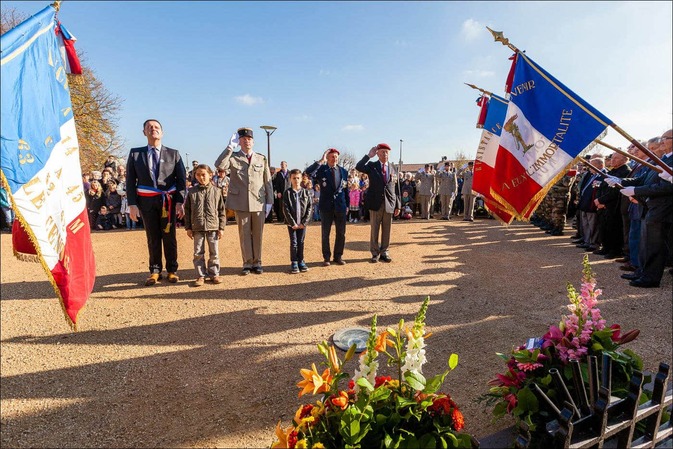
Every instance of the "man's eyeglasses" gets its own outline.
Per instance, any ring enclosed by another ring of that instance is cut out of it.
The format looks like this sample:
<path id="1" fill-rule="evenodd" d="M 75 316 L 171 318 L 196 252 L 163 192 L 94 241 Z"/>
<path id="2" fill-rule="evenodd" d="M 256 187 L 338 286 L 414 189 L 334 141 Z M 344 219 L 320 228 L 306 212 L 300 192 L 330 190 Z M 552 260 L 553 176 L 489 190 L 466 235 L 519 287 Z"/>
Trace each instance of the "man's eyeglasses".
<path id="1" fill-rule="evenodd" d="M 673 137 L 669 136 L 664 136 L 659 139 L 661 141 L 665 140 L 669 140 L 673 139 Z"/>

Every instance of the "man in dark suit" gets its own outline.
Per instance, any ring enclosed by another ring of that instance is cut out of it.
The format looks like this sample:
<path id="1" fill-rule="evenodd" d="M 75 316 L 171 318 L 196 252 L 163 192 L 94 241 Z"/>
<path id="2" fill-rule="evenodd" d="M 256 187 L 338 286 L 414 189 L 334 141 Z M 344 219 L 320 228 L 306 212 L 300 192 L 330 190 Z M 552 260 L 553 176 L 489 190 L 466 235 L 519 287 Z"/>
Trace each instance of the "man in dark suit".
<path id="1" fill-rule="evenodd" d="M 178 151 L 161 145 L 163 133 L 161 124 L 157 120 L 151 119 L 144 122 L 143 132 L 147 139 L 148 145 L 131 149 L 127 162 L 127 178 L 126 189 L 130 219 L 137 222 L 139 214 L 142 218 L 148 244 L 150 277 L 145 282 L 146 286 L 155 285 L 162 277 L 162 244 L 166 262 L 167 278 L 170 283 L 177 283 L 179 279 L 176 273 L 178 268 L 176 231 L 175 230 L 176 219 L 181 219 L 184 215 L 183 203 L 186 192 L 186 169 Z"/>
<path id="2" fill-rule="evenodd" d="M 645 288 L 655 288 L 659 287 L 666 262 L 671 252 L 670 243 L 671 228 L 673 224 L 673 184 L 661 178 L 658 171 L 649 169 L 644 171 L 642 175 L 636 178 L 628 178 L 621 180 L 617 178 L 611 178 L 605 181 L 611 185 L 621 184 L 624 188 L 620 190 L 623 195 L 636 198 L 639 203 L 644 201 L 645 209 L 645 215 L 641 227 L 639 254 L 640 267 L 632 274 L 626 274 L 621 277 L 630 280 L 630 286 Z M 673 155 L 671 154 L 673 134 L 673 130 L 669 130 L 662 135 L 657 149 L 653 151 L 665 165 L 673 166 Z"/>
<path id="3" fill-rule="evenodd" d="M 277 222 L 284 223 L 283 206 L 283 193 L 291 186 L 289 174 L 286 161 L 282 161 L 280 165 L 280 169 L 273 175 L 272 179 L 274 194 L 274 210 Z"/>
<path id="4" fill-rule="evenodd" d="M 357 170 L 368 175 L 369 181 L 369 188 L 365 203 L 365 207 L 369 210 L 371 227 L 370 240 L 370 249 L 372 256 L 370 262 L 375 263 L 379 260 L 386 262 L 392 262 L 388 252 L 393 215 L 397 216 L 400 211 L 400 201 L 398 185 L 398 176 L 389 160 L 390 148 L 388 144 L 381 143 L 371 149 L 356 165 Z M 378 155 L 378 161 L 369 161 L 374 155 Z M 379 243 L 379 233 L 381 238 Z"/>
<path id="5" fill-rule="evenodd" d="M 333 262 L 339 265 L 345 265 L 343 254 L 345 245 L 346 217 L 349 204 L 349 198 L 347 178 L 348 174 L 346 170 L 338 165 L 339 151 L 331 147 L 325 152 L 320 160 L 314 163 L 305 170 L 312 178 L 314 184 L 319 183 L 321 192 L 319 202 L 319 206 L 321 220 L 323 265 L 330 266 L 331 251 L 329 242 L 332 223 L 335 224 L 336 232 L 334 248 L 334 258 Z"/>

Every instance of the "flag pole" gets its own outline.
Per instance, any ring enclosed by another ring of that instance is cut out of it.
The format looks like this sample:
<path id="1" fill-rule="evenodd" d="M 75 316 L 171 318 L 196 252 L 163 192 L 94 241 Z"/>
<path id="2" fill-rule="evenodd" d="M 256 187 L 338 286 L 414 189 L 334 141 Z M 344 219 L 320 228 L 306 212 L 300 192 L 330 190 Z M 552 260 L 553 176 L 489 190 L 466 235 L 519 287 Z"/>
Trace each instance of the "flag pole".
<path id="1" fill-rule="evenodd" d="M 484 94 L 489 96 L 489 97 L 493 95 L 492 93 L 481 88 L 473 84 L 465 83 L 464 84 L 470 87 L 483 93 Z"/>
<path id="2" fill-rule="evenodd" d="M 666 172 L 673 175 L 673 169 L 663 162 L 660 158 L 627 133 L 620 127 L 614 123 L 610 123 L 609 126 L 649 157 Z M 520 50 L 510 43 L 508 38 L 504 36 L 503 32 L 493 30 L 488 27 L 486 27 L 492 35 L 495 41 L 496 42 L 500 42 L 515 52 L 520 54 Z"/>
<path id="3" fill-rule="evenodd" d="M 592 170 L 599 174 L 605 175 L 609 176 L 601 170 L 596 167 L 588 161 L 584 160 L 585 159 L 580 159 L 580 162 L 584 164 Z M 624 187 L 616 182 L 615 187 L 621 189 Z"/>
<path id="4" fill-rule="evenodd" d="M 660 167 L 655 166 L 646 161 L 632 155 L 625 151 L 604 142 L 598 139 L 595 139 L 594 142 L 623 155 L 629 159 L 631 159 L 651 169 L 660 173 L 663 171 Z"/>

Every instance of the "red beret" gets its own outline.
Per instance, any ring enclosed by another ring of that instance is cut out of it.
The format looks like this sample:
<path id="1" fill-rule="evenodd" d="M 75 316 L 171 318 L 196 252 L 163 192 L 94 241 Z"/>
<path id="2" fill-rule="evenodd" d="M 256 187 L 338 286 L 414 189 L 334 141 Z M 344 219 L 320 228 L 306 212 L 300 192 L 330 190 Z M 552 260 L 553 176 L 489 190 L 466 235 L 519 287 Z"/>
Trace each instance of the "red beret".
<path id="1" fill-rule="evenodd" d="M 385 143 L 380 143 L 377 145 L 377 149 L 386 149 L 390 151 L 391 149 L 389 145 Z"/>
<path id="2" fill-rule="evenodd" d="M 328 149 L 327 154 L 337 153 L 335 154 L 339 155 L 340 153 L 337 149 L 333 148 L 329 148 L 331 149 Z"/>

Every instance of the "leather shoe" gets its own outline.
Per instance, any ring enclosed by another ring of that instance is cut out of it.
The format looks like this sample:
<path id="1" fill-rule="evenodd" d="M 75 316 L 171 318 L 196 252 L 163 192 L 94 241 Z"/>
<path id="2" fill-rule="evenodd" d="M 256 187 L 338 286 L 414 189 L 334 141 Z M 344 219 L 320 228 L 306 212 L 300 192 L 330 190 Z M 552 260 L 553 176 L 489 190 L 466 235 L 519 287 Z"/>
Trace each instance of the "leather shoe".
<path id="1" fill-rule="evenodd" d="M 220 284 L 222 281 L 220 276 L 219 275 L 217 276 L 212 276 L 210 279 L 213 284 Z"/>
<path id="2" fill-rule="evenodd" d="M 623 279 L 631 280 L 635 280 L 640 278 L 640 275 L 633 273 L 625 273 L 621 275 L 622 280 Z"/>
<path id="3" fill-rule="evenodd" d="M 383 262 L 389 263 L 392 262 L 392 259 L 386 254 L 380 256 L 380 260 Z"/>
<path id="4" fill-rule="evenodd" d="M 202 277 L 198 277 L 193 283 L 193 287 L 199 287 L 204 285 L 204 278 Z"/>
<path id="5" fill-rule="evenodd" d="M 641 279 L 637 279 L 629 282 L 630 287 L 631 286 L 643 288 L 657 288 L 661 285 L 660 284 L 659 282 L 646 281 Z"/>
<path id="6" fill-rule="evenodd" d="M 370 259 L 370 263 L 377 263 L 379 259 L 377 258 L 379 257 L 373 257 Z"/>
<path id="7" fill-rule="evenodd" d="M 329 260 L 324 260 L 323 262 L 323 266 L 326 267 L 330 266 L 331 264 Z"/>
<path id="8" fill-rule="evenodd" d="M 169 272 L 167 276 L 167 278 L 168 282 L 172 283 L 176 283 L 179 281 L 179 277 L 174 273 L 173 272 Z"/>
<path id="9" fill-rule="evenodd" d="M 337 259 L 335 259 L 334 262 L 335 264 L 340 265 L 344 265 L 347 263 L 341 258 Z"/>
<path id="10" fill-rule="evenodd" d="M 263 274 L 263 268 L 261 266 L 257 266 L 252 268 L 252 272 L 255 274 Z"/>
<path id="11" fill-rule="evenodd" d="M 615 258 L 615 262 L 620 263 L 629 263 L 630 261 L 630 257 L 623 256 L 623 257 L 616 259 Z"/>
<path id="12" fill-rule="evenodd" d="M 159 273 L 153 273 L 146 279 L 145 284 L 145 286 L 149 286 L 154 285 L 161 279 L 161 274 Z"/>
<path id="13" fill-rule="evenodd" d="M 623 271 L 628 271 L 632 272 L 636 270 L 636 267 L 632 265 L 629 263 L 622 265 L 618 268 Z"/>
<path id="14" fill-rule="evenodd" d="M 584 249 L 589 248 L 589 245 L 585 243 L 580 243 L 575 246 L 578 248 L 582 248 Z"/>
<path id="15" fill-rule="evenodd" d="M 592 252 L 592 253 L 597 250 L 599 249 L 593 246 L 587 246 L 586 248 L 586 252 Z"/>
<path id="16" fill-rule="evenodd" d="M 621 254 L 609 253 L 608 253 L 604 255 L 605 260 L 606 259 L 615 259 L 621 257 Z"/>
<path id="17" fill-rule="evenodd" d="M 241 275 L 244 276 L 249 275 L 251 271 L 251 269 L 247 267 L 244 267 L 242 270 Z"/>
<path id="18" fill-rule="evenodd" d="M 606 255 L 609 253 L 606 250 L 602 249 L 598 249 L 594 251 L 591 253 L 598 255 Z"/>

